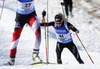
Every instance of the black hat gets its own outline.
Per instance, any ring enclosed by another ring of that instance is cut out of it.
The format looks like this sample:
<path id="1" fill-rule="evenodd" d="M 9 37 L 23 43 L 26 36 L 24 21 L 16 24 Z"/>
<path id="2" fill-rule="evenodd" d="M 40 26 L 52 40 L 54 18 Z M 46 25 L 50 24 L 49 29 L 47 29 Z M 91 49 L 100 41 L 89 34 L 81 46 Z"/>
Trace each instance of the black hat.
<path id="1" fill-rule="evenodd" d="M 55 18 L 55 22 L 62 22 L 62 16 L 58 15 L 56 15 Z"/>

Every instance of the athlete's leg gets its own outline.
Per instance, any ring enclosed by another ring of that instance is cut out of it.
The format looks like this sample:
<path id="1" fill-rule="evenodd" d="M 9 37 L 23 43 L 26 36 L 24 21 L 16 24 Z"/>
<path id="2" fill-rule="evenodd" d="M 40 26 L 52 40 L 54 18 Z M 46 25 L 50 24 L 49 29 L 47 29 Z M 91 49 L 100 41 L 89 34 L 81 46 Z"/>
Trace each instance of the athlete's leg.
<path id="1" fill-rule="evenodd" d="M 69 13 L 68 12 L 68 1 L 66 0 L 64 0 L 65 7 L 65 11 L 68 18 Z"/>
<path id="2" fill-rule="evenodd" d="M 15 29 L 13 33 L 13 37 L 11 46 L 10 55 L 11 58 L 15 58 L 16 56 L 17 47 L 19 40 L 21 32 L 23 28 L 23 25 L 21 28 L 21 23 L 20 22 L 16 22 Z"/>
<path id="3" fill-rule="evenodd" d="M 73 4 L 72 0 L 69 2 L 69 9 L 71 16 L 72 18 L 73 16 L 72 12 L 73 8 Z"/>
<path id="4" fill-rule="evenodd" d="M 61 55 L 62 52 L 64 47 L 61 43 L 57 42 L 56 49 L 57 61 L 58 64 L 62 64 Z"/>
<path id="5" fill-rule="evenodd" d="M 36 39 L 34 47 L 34 49 L 39 50 L 40 45 L 41 41 L 41 35 L 40 24 L 38 19 L 35 13 L 29 20 L 29 24 L 32 28 L 32 29 L 35 33 Z"/>
<path id="6" fill-rule="evenodd" d="M 4 65 L 14 65 L 15 61 L 16 54 L 17 50 L 17 47 L 19 40 L 20 35 L 23 28 L 22 26 L 21 28 L 20 22 L 16 22 L 15 31 L 14 29 L 13 36 L 12 43 L 10 51 L 10 55 L 9 60 L 6 64 L 5 62 Z"/>
<path id="7" fill-rule="evenodd" d="M 71 0 L 69 3 L 69 8 L 70 12 L 72 12 L 73 6 L 73 2 Z"/>
<path id="8" fill-rule="evenodd" d="M 16 20 L 15 21 L 16 21 L 15 28 L 14 28 L 14 32 L 13 32 L 13 39 L 12 39 L 11 49 L 10 49 L 10 58 L 9 58 L 9 61 L 7 63 L 4 63 L 4 65 L 14 65 L 15 62 L 16 52 L 17 52 L 17 45 L 18 45 L 19 39 L 20 38 L 20 35 L 22 31 L 23 27 L 25 23 L 24 21 L 27 19 L 23 20 L 24 19 L 23 17 L 23 15 L 20 15 L 20 14 L 16 13 Z M 22 18 L 23 18 L 23 19 Z"/>
<path id="9" fill-rule="evenodd" d="M 74 43 L 72 42 L 68 43 L 67 49 L 68 48 L 69 49 L 76 59 L 80 64 L 84 64 L 83 60 L 81 59 L 78 51 Z"/>
<path id="10" fill-rule="evenodd" d="M 32 29 L 35 33 L 36 39 L 34 47 L 32 56 L 33 60 L 38 62 L 42 62 L 42 61 L 39 56 L 38 53 L 39 55 L 39 51 L 41 40 L 41 35 L 40 24 L 38 19 L 35 13 L 34 12 L 34 16 L 33 14 L 32 16 L 29 20 L 28 22 L 29 24 L 32 28 Z"/>

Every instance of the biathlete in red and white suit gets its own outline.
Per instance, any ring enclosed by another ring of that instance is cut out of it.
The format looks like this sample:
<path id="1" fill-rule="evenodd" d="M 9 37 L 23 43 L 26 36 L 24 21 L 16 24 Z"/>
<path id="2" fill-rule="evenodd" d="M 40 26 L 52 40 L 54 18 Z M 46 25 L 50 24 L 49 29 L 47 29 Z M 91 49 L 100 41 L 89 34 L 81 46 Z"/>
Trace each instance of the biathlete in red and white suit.
<path id="1" fill-rule="evenodd" d="M 36 39 L 34 47 L 32 57 L 33 55 L 33 60 L 35 60 L 36 56 L 39 60 L 37 61 L 43 61 L 39 58 L 38 53 L 39 55 L 39 49 L 41 41 L 41 35 L 40 24 L 37 16 L 35 11 L 34 4 L 34 0 L 18 0 L 17 6 L 18 5 L 17 7 L 16 18 L 15 20 L 16 22 L 14 30 L 13 35 L 12 43 L 10 51 L 10 60 L 4 65 L 14 65 L 16 55 L 17 49 L 18 44 L 21 33 L 25 24 L 28 23 L 29 25 L 35 33 L 36 37 Z"/>

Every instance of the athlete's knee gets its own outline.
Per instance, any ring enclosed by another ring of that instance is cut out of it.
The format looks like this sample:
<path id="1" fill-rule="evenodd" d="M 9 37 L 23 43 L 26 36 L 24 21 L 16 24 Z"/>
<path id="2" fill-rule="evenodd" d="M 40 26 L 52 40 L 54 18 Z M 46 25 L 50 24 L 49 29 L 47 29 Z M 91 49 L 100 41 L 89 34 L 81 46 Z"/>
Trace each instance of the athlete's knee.
<path id="1" fill-rule="evenodd" d="M 36 37 L 40 37 L 41 35 L 41 31 L 40 26 L 35 32 Z"/>

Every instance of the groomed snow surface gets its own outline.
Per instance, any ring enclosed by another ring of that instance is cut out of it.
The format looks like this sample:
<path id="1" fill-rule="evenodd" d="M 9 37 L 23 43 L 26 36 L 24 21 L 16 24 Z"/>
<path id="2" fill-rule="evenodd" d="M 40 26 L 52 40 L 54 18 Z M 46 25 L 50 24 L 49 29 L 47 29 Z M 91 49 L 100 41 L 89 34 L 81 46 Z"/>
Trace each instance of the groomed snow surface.
<path id="1" fill-rule="evenodd" d="M 78 30 L 79 28 L 80 33 L 78 34 L 80 38 L 88 52 L 94 62 L 94 64 L 92 64 L 92 63 L 86 52 L 79 41 L 74 32 L 71 31 L 72 33 L 73 40 L 77 47 L 81 57 L 85 63 L 83 66 L 83 64 L 79 64 L 74 57 L 67 48 L 63 50 L 62 54 L 62 58 L 63 64 L 61 65 L 56 65 L 58 64 L 52 65 L 54 64 L 48 65 L 35 65 L 33 66 L 29 64 L 33 63 L 32 56 L 32 54 L 34 46 L 35 37 L 34 33 L 29 26 L 25 26 L 21 35 L 17 50 L 17 52 L 16 61 L 14 66 L 3 66 L 1 65 L 9 60 L 10 48 L 11 43 L 12 39 L 12 35 L 14 28 L 15 22 L 16 6 L 17 8 L 16 2 L 10 2 L 6 1 L 5 4 L 3 11 L 1 20 L 0 21 L 0 69 L 100 69 L 100 43 L 99 45 L 100 39 L 100 19 L 94 17 L 86 12 L 85 11 L 82 7 L 76 7 L 76 5 L 74 5 L 73 12 L 74 17 L 72 19 L 69 15 L 69 22 L 73 24 Z M 54 63 L 56 63 L 56 51 L 55 53 L 56 45 L 56 38 L 55 31 L 53 27 L 49 27 L 49 62 Z M 62 12 L 62 9 L 60 5 L 61 0 L 49 0 L 49 13 L 48 11 L 49 17 L 49 21 L 53 21 L 54 19 L 54 17 L 57 13 Z M 35 5 L 36 9 L 39 19 L 41 19 L 41 14 L 43 10 L 43 9 L 47 9 L 46 4 L 47 4 L 46 0 L 37 0 L 36 2 L 35 0 Z M 40 50 L 40 54 L 39 54 L 43 61 L 46 62 L 45 43 L 44 29 L 45 28 L 41 27 L 41 33 L 42 38 Z M 0 12 L 1 10 L 2 1 L 0 0 Z M 86 4 L 87 6 L 89 5 L 87 4 Z"/>

